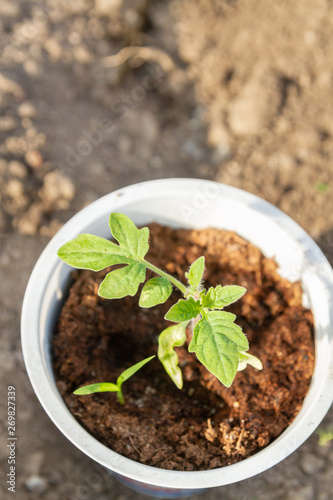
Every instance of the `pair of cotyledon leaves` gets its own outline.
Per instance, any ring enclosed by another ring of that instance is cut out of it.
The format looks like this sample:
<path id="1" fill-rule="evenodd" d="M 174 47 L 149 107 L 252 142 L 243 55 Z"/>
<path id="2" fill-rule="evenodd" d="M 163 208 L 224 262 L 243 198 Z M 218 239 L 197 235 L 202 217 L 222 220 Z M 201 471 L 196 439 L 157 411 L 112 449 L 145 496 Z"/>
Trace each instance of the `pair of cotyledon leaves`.
<path id="1" fill-rule="evenodd" d="M 183 345 L 186 339 L 186 328 L 192 319 L 202 316 L 194 327 L 192 339 L 189 346 L 189 352 L 194 352 L 203 365 L 225 385 L 229 388 L 238 369 L 244 369 L 247 363 L 261 369 L 260 361 L 245 352 L 249 347 L 248 342 L 240 327 L 234 323 L 235 315 L 221 310 L 226 306 L 236 301 L 246 292 L 245 288 L 233 285 L 212 287 L 207 291 L 203 290 L 201 284 L 205 266 L 204 257 L 200 257 L 191 266 L 185 275 L 188 281 L 188 288 L 178 282 L 185 298 L 180 300 L 169 309 L 165 316 L 166 319 L 177 324 L 163 330 L 159 337 L 158 357 L 177 387 L 182 388 L 182 373 L 178 365 L 178 357 L 173 348 Z M 148 280 L 142 288 L 139 301 L 140 307 L 149 308 L 165 302 L 172 293 L 172 286 L 169 280 L 173 279 L 144 260 L 149 248 L 149 228 L 138 229 L 129 217 L 119 213 L 111 213 L 109 223 L 112 234 L 119 244 L 94 235 L 82 234 L 73 240 L 66 243 L 58 250 L 58 255 L 68 264 L 77 268 L 98 271 L 117 264 L 124 264 L 124 266 L 108 273 L 99 287 L 98 294 L 107 299 L 119 299 L 128 295 L 133 296 L 137 293 L 139 286 L 146 280 L 146 269 L 149 268 L 162 275 Z"/>
<path id="2" fill-rule="evenodd" d="M 131 377 L 141 368 L 156 356 L 153 355 L 131 366 L 120 374 L 120 375 L 117 379 L 116 383 L 97 383 L 84 386 L 74 391 L 74 394 L 79 395 L 83 395 L 92 394 L 98 392 L 116 392 L 120 403 L 124 405 L 124 399 L 122 391 L 122 384 L 126 381 Z"/>

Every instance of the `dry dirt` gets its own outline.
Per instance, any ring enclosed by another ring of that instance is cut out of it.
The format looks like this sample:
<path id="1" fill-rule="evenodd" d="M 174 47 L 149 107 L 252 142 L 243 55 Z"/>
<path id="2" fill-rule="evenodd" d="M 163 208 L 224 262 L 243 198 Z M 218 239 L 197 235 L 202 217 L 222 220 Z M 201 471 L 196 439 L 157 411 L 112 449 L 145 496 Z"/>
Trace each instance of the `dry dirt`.
<path id="1" fill-rule="evenodd" d="M 3 433 L 6 437 L 7 385 L 15 385 L 17 394 L 19 438 L 16 499 L 113 499 L 142 498 L 117 483 L 67 442 L 41 409 L 27 379 L 20 348 L 19 317 L 25 287 L 34 264 L 49 239 L 65 221 L 86 204 L 115 189 L 138 181 L 169 177 L 195 177 L 216 180 L 248 190 L 274 203 L 301 224 L 333 261 L 333 162 L 333 2 L 329 0 L 288 1 L 256 0 L 75 0 L 0 0 L 0 287 L 1 321 L 0 352 L 1 396 L 0 416 Z M 239 484 L 210 491 L 197 498 L 251 500 L 332 500 L 333 443 L 320 447 L 314 434 L 295 454 L 268 472 Z M 0 452 L 2 476 L 0 488 L 2 498 L 10 498 L 4 478 L 7 471 L 7 449 L 2 438 Z M 332 409 L 322 426 L 333 425 Z"/>

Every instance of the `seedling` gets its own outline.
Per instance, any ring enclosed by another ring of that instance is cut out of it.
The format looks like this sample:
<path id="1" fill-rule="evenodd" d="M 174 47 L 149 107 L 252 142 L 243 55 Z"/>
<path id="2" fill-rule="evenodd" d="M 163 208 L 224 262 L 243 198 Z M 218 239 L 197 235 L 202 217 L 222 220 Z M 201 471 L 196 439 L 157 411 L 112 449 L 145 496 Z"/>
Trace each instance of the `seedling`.
<path id="1" fill-rule="evenodd" d="M 139 304 L 142 308 L 149 308 L 167 301 L 175 286 L 183 296 L 166 312 L 165 319 L 173 323 L 159 335 L 158 356 L 168 374 L 179 389 L 183 386 L 182 372 L 178 365 L 178 357 L 174 348 L 186 344 L 186 328 L 190 327 L 192 336 L 188 349 L 190 353 L 195 353 L 200 362 L 227 387 L 231 385 L 238 371 L 244 369 L 248 364 L 258 369 L 263 369 L 260 360 L 247 352 L 249 348 L 248 340 L 239 326 L 235 324 L 236 315 L 222 310 L 227 306 L 241 298 L 246 291 L 244 287 L 233 285 L 210 287 L 207 291 L 203 286 L 203 277 L 205 266 L 205 260 L 203 256 L 194 261 L 186 274 L 187 285 L 145 260 L 149 247 L 149 228 L 138 229 L 128 216 L 118 213 L 111 213 L 109 223 L 112 235 L 118 243 L 90 234 L 82 234 L 73 240 L 66 243 L 58 250 L 58 255 L 68 264 L 76 268 L 99 271 L 116 264 L 125 265 L 108 273 L 99 287 L 98 294 L 106 299 L 118 299 L 136 294 L 140 285 L 146 278 L 146 270 L 149 269 L 158 275 L 145 283 L 140 293 Z M 99 391 L 105 384 L 96 384 Z"/>
<path id="2" fill-rule="evenodd" d="M 325 193 L 329 192 L 329 190 L 330 186 L 326 183 L 322 182 L 318 182 L 315 184 L 315 188 L 318 192 Z"/>
<path id="3" fill-rule="evenodd" d="M 318 428 L 315 433 L 319 436 L 318 443 L 320 446 L 324 446 L 328 443 L 333 440 L 333 426 L 329 426 L 326 430 L 322 428 Z"/>
<path id="4" fill-rule="evenodd" d="M 97 383 L 84 386 L 74 391 L 74 394 L 79 395 L 84 395 L 101 392 L 116 392 L 120 404 L 124 404 L 124 399 L 122 391 L 122 384 L 138 371 L 138 370 L 155 357 L 156 356 L 151 356 L 133 365 L 120 374 L 116 382 L 116 384 L 112 383 Z"/>

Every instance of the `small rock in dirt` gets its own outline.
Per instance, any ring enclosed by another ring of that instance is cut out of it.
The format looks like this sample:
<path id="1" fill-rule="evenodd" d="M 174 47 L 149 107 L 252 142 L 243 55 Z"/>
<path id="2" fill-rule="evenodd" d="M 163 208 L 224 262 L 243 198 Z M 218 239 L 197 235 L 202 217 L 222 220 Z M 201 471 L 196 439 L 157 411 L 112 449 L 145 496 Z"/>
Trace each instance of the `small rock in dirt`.
<path id="1" fill-rule="evenodd" d="M 75 31 L 74 31 L 68 34 L 68 41 L 71 45 L 75 46 L 80 44 L 82 41 L 82 36 L 79 32 Z"/>
<path id="2" fill-rule="evenodd" d="M 81 45 L 78 45 L 74 50 L 73 54 L 76 61 L 82 64 L 87 64 L 91 62 L 93 58 L 92 55 L 89 50 L 85 47 Z"/>
<path id="3" fill-rule="evenodd" d="M 46 491 L 48 486 L 46 479 L 38 475 L 32 475 L 26 480 L 25 485 L 26 489 L 31 492 L 36 493 L 42 493 Z"/>
<path id="4" fill-rule="evenodd" d="M 19 198 L 23 195 L 24 191 L 24 188 L 23 183 L 16 179 L 11 179 L 8 183 L 5 190 L 6 195 L 13 199 L 15 199 Z"/>
<path id="5" fill-rule="evenodd" d="M 316 474 L 322 470 L 325 466 L 325 460 L 321 457 L 308 453 L 303 458 L 301 462 L 301 467 L 303 471 L 304 472 L 309 475 L 313 475 Z"/>
<path id="6" fill-rule="evenodd" d="M 310 485 L 301 488 L 293 492 L 290 492 L 286 500 L 314 500 L 314 490 L 312 485 Z"/>
<path id="7" fill-rule="evenodd" d="M 8 172 L 11 177 L 15 177 L 21 179 L 23 179 L 27 177 L 28 173 L 27 166 L 22 163 L 18 161 L 14 160 L 9 162 L 8 167 Z"/>
<path id="8" fill-rule="evenodd" d="M 126 8 L 123 15 L 124 19 L 129 27 L 134 30 L 136 30 L 140 29 L 140 25 L 141 17 L 139 13 L 136 9 L 132 8 Z"/>
<path id="9" fill-rule="evenodd" d="M 216 122 L 211 124 L 208 130 L 207 135 L 207 140 L 209 145 L 213 148 L 224 148 L 229 145 L 229 140 L 228 133 L 226 129 L 223 125 L 223 124 L 219 122 Z"/>
<path id="10" fill-rule="evenodd" d="M 68 2 L 64 5 L 67 12 L 68 13 L 72 15 L 75 14 L 85 13 L 87 10 L 87 1 L 85 0 L 77 0 L 74 2 Z"/>
<path id="11" fill-rule="evenodd" d="M 166 89 L 169 89 L 171 93 L 183 99 L 185 89 L 188 84 L 188 78 L 186 74 L 183 70 L 177 68 L 175 69 L 169 73 L 168 78 L 165 83 L 166 83 Z"/>
<path id="12" fill-rule="evenodd" d="M 2 0 L 0 3 L 0 17 L 18 17 L 20 12 L 19 6 L 14 2 L 11 0 Z"/>
<path id="13" fill-rule="evenodd" d="M 30 76 L 35 77 L 41 74 L 42 72 L 41 66 L 33 59 L 27 59 L 23 65 L 23 67 L 26 73 Z"/>
<path id="14" fill-rule="evenodd" d="M 44 186 L 40 189 L 39 194 L 40 198 L 43 200 L 46 210 L 57 209 L 67 209 L 69 206 L 69 202 L 74 198 L 75 192 L 75 188 L 72 182 L 69 178 L 65 176 L 60 174 L 59 172 L 54 171 L 46 174 L 44 180 Z"/>
<path id="15" fill-rule="evenodd" d="M 18 113 L 21 118 L 31 118 L 35 117 L 37 112 L 35 107 L 32 103 L 28 101 L 24 101 L 18 108 Z"/>
<path id="16" fill-rule="evenodd" d="M 56 40 L 52 40 L 51 38 L 47 40 L 45 44 L 45 48 L 48 53 L 51 60 L 56 62 L 57 61 L 58 61 L 61 56 L 62 52 L 62 48 L 61 47 Z"/>
<path id="17" fill-rule="evenodd" d="M 229 134 L 221 122 L 216 122 L 211 124 L 208 130 L 207 135 L 207 141 L 210 147 L 214 148 L 211 155 L 211 160 L 214 165 L 217 165 L 227 159 L 231 156 L 231 150 Z"/>
<path id="18" fill-rule="evenodd" d="M 25 160 L 28 165 L 32 168 L 35 169 L 40 169 L 43 164 L 43 159 L 41 153 L 37 150 L 29 150 L 25 155 Z"/>
<path id="19" fill-rule="evenodd" d="M 8 132 L 14 130 L 16 127 L 16 121 L 13 117 L 9 116 L 4 116 L 0 118 L 0 132 Z"/>
<path id="20" fill-rule="evenodd" d="M 27 117 L 25 117 L 21 119 L 21 124 L 23 128 L 27 129 L 27 138 L 29 133 L 30 136 L 30 134 L 33 135 L 35 131 L 33 124 L 31 119 Z"/>
<path id="21" fill-rule="evenodd" d="M 24 95 L 22 87 L 21 87 L 15 82 L 7 78 L 5 78 L 0 72 L 0 92 L 1 90 L 4 94 L 9 93 L 13 95 L 18 99 L 22 99 L 23 95 Z"/>
<path id="22" fill-rule="evenodd" d="M 46 225 L 41 227 L 39 233 L 43 236 L 45 236 L 51 238 L 59 231 L 63 224 L 57 219 L 53 219 L 47 227 Z"/>
<path id="23" fill-rule="evenodd" d="M 41 223 L 42 217 L 42 206 L 38 203 L 34 203 L 24 215 L 19 219 L 14 221 L 14 224 L 17 228 L 19 232 L 24 235 L 34 235 L 36 234 Z"/>
<path id="24" fill-rule="evenodd" d="M 123 2 L 123 0 L 95 0 L 95 6 L 96 12 L 100 15 L 111 16 L 118 12 L 122 6 Z"/>
<path id="25" fill-rule="evenodd" d="M 286 154 L 280 152 L 276 152 L 272 156 L 271 155 L 267 161 L 267 165 L 270 169 L 275 170 L 281 171 L 283 173 L 290 174 L 290 173 L 295 167 L 295 163 L 292 157 Z"/>

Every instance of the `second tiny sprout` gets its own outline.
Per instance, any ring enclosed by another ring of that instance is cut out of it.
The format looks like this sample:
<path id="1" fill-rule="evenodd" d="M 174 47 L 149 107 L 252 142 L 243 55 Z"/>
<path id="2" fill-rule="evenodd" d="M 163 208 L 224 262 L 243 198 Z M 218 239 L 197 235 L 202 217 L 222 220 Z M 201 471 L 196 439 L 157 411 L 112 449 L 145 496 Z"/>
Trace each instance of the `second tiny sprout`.
<path id="1" fill-rule="evenodd" d="M 84 386 L 74 391 L 74 394 L 79 395 L 85 395 L 100 392 L 116 392 L 120 404 L 124 404 L 124 399 L 122 391 L 122 384 L 138 371 L 138 370 L 155 357 L 154 355 L 153 355 L 133 365 L 120 374 L 116 382 L 116 384 L 112 383 L 97 383 Z"/>
<path id="2" fill-rule="evenodd" d="M 200 362 L 227 387 L 231 385 L 238 371 L 245 369 L 248 364 L 258 369 L 263 369 L 260 360 L 247 352 L 249 348 L 248 340 L 239 326 L 234 323 L 236 315 L 222 310 L 243 296 L 246 291 L 244 287 L 233 285 L 210 287 L 207 291 L 202 285 L 205 266 L 205 260 L 203 256 L 194 261 L 185 275 L 188 283 L 187 287 L 177 279 L 143 259 L 149 250 L 149 228 L 138 229 L 128 216 L 118 213 L 111 213 L 109 223 L 112 235 L 119 244 L 100 237 L 84 233 L 64 244 L 57 253 L 66 263 L 76 268 L 98 271 L 117 264 L 125 265 L 108 273 L 100 285 L 98 292 L 99 296 L 109 299 L 118 299 L 136 294 L 140 285 L 146 278 L 146 270 L 149 269 L 159 276 L 148 280 L 142 288 L 139 301 L 140 307 L 149 308 L 165 302 L 171 295 L 174 285 L 184 296 L 167 311 L 165 319 L 175 324 L 160 332 L 158 343 L 158 356 L 166 371 L 177 387 L 181 389 L 183 385 L 182 373 L 178 365 L 178 356 L 174 349 L 185 344 L 187 327 L 191 327 L 192 335 L 188 350 L 195 353 Z M 88 394 L 108 391 L 117 392 L 119 402 L 124 403 L 121 384 L 155 356 L 151 356 L 125 370 L 119 377 L 116 384 L 110 383 L 91 384 L 76 390 L 75 394 Z"/>

